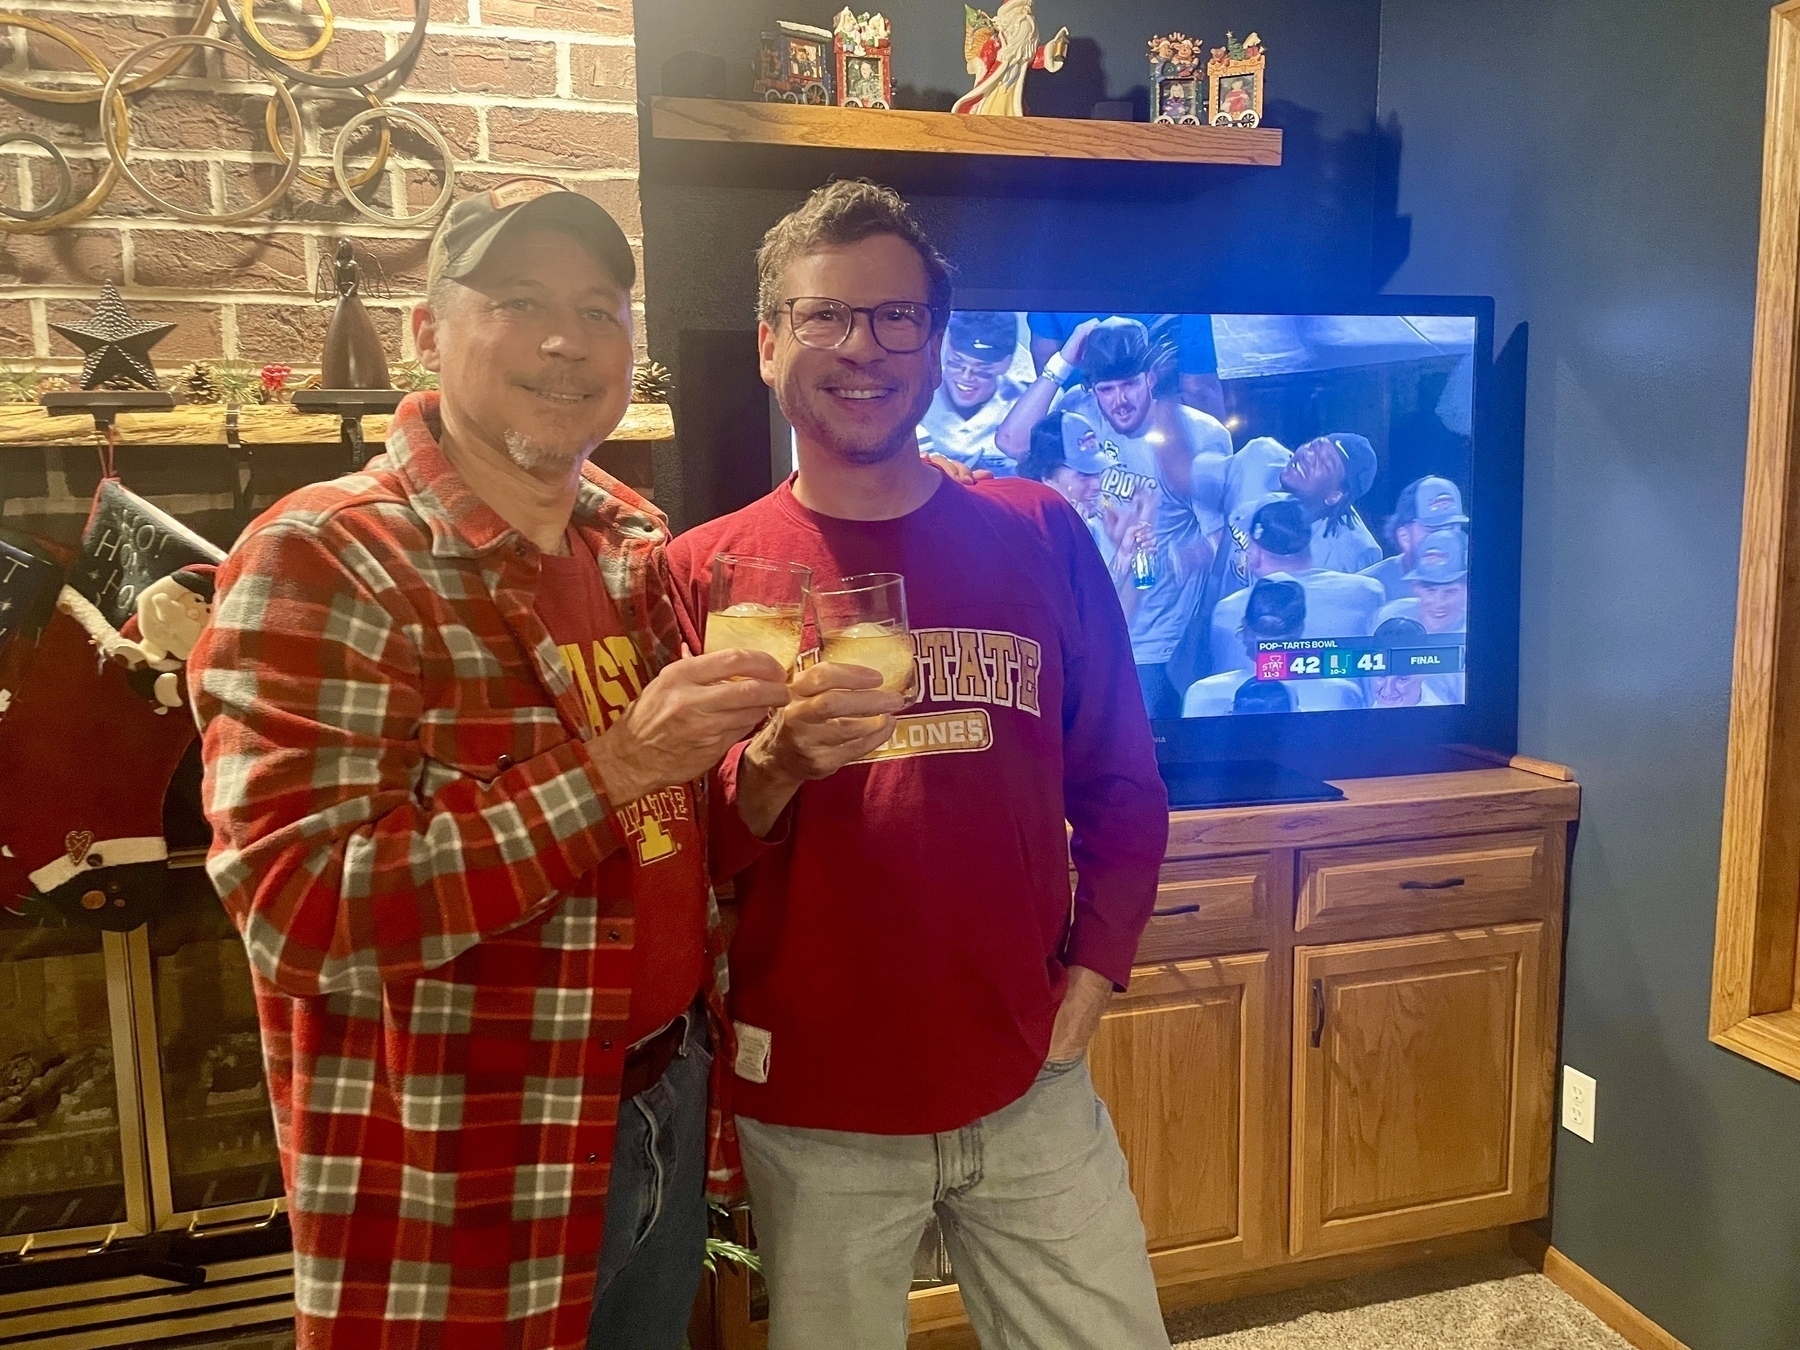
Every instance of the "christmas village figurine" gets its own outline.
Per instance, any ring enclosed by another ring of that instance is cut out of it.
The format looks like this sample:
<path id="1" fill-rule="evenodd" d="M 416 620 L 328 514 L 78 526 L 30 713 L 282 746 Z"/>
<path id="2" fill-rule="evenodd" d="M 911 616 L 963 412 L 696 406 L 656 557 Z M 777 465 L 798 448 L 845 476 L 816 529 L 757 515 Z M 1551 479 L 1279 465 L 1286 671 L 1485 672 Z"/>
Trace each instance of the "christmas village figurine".
<path id="1" fill-rule="evenodd" d="M 1219 127 L 1255 128 L 1263 118 L 1266 55 L 1259 36 L 1253 32 L 1241 43 L 1228 31 L 1225 46 L 1211 49 L 1208 67 L 1208 102 L 1211 109 L 1211 125 Z"/>
<path id="2" fill-rule="evenodd" d="M 1004 0 L 992 15 L 965 4 L 965 57 L 969 72 L 977 80 L 973 88 L 953 105 L 954 113 L 1023 116 L 1023 88 L 1026 74 L 1030 69 L 1061 70 L 1068 49 L 1068 29 L 1063 27 L 1048 43 L 1040 45 L 1032 0 Z"/>
<path id="3" fill-rule="evenodd" d="M 834 19 L 833 40 L 835 84 L 838 106 L 885 109 L 892 108 L 891 32 L 888 20 L 880 14 L 855 14 L 846 6 Z"/>
<path id="4" fill-rule="evenodd" d="M 1153 37 L 1149 43 L 1151 105 L 1151 121 L 1158 124 L 1199 126 L 1204 124 L 1206 107 L 1199 42 L 1177 31 L 1164 36 Z"/>
<path id="5" fill-rule="evenodd" d="M 759 77 L 753 86 L 754 92 L 767 102 L 784 102 L 793 104 L 828 105 L 832 103 L 832 33 L 825 29 L 778 20 L 776 32 L 762 34 Z"/>
<path id="6" fill-rule="evenodd" d="M 321 358 L 320 387 L 331 390 L 387 389 L 391 387 L 386 356 L 378 334 L 360 298 L 366 292 L 386 299 L 386 283 L 378 265 L 372 258 L 360 264 L 351 241 L 340 239 L 328 270 L 323 260 L 315 284 L 315 298 L 323 299 L 335 293 L 335 305 L 327 327 Z"/>

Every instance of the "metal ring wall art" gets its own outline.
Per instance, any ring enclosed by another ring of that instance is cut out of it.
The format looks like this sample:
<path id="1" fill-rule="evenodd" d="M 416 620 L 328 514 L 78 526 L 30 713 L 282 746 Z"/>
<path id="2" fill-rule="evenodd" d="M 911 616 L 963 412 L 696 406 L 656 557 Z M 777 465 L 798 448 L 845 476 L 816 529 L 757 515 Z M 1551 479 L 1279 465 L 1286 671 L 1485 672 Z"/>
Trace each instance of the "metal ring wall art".
<path id="1" fill-rule="evenodd" d="M 393 56 L 366 71 L 346 73 L 321 67 L 307 70 L 293 63 L 315 59 L 327 50 L 336 30 L 331 0 L 318 0 L 319 35 L 306 47 L 277 47 L 257 25 L 257 0 L 202 0 L 188 31 L 140 45 L 110 69 L 74 32 L 26 14 L 0 12 L 0 28 L 21 28 L 64 46 L 101 82 L 99 88 L 54 88 L 0 76 L 0 94 L 23 101 L 63 105 L 99 105 L 99 128 L 108 163 L 96 183 L 78 203 L 69 161 L 61 149 L 41 134 L 22 131 L 0 134 L 0 149 L 24 142 L 47 153 L 58 185 L 48 200 L 29 207 L 0 204 L 0 233 L 45 233 L 80 222 L 97 212 L 122 177 L 147 201 L 181 221 L 214 225 L 240 224 L 275 207 L 296 181 L 340 193 L 360 215 L 387 227 L 420 226 L 440 214 L 452 199 L 457 165 L 452 147 L 434 125 L 417 113 L 388 105 L 378 94 L 398 87 L 422 50 L 430 14 L 430 0 L 414 0 L 414 27 Z M 201 212 L 165 198 L 148 187 L 131 166 L 132 127 L 127 96 L 150 90 L 189 61 L 198 49 L 243 56 L 255 63 L 274 87 L 265 113 L 265 136 L 283 171 L 274 189 L 247 207 Z M 443 161 L 443 185 L 433 203 L 423 211 L 390 213 L 366 203 L 356 191 L 377 180 L 390 163 L 396 123 L 419 133 Z M 345 122 L 326 149 L 332 166 L 331 176 L 302 167 L 302 122 L 294 86 L 305 85 L 325 96 L 352 97 L 367 105 Z M 353 174 L 347 162 L 352 140 L 363 127 L 379 120 L 381 135 L 370 163 Z M 236 44 L 206 35 L 215 15 L 222 15 Z M 138 76 L 129 73 L 154 55 L 157 61 Z M 279 126 L 285 116 L 292 139 L 284 143 Z"/>
<path id="2" fill-rule="evenodd" d="M 28 221 L 37 221 L 56 214 L 64 208 L 73 193 L 73 177 L 66 158 L 56 145 L 43 136 L 26 130 L 0 134 L 0 148 L 19 142 L 35 144 L 48 153 L 58 176 L 58 186 L 49 203 L 31 209 L 13 208 L 0 204 L 0 214 L 12 219 Z"/>

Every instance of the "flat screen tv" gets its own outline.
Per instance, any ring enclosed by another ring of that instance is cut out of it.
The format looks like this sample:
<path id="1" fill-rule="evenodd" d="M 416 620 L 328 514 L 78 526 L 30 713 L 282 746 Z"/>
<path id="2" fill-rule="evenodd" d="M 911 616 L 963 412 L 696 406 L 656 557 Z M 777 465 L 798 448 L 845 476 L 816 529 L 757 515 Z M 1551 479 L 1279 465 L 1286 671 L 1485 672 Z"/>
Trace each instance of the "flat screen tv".
<path id="1" fill-rule="evenodd" d="M 944 379 L 919 431 L 923 447 L 996 474 L 1034 476 L 1062 493 L 1084 520 L 1113 578 L 1165 769 L 1255 762 L 1326 779 L 1438 766 L 1435 748 L 1465 743 L 1510 753 L 1516 740 L 1520 453 L 1515 437 L 1495 431 L 1492 302 L 1486 298 L 1382 297 L 1305 313 L 1143 297 L 1106 297 L 959 291 L 943 347 Z"/>

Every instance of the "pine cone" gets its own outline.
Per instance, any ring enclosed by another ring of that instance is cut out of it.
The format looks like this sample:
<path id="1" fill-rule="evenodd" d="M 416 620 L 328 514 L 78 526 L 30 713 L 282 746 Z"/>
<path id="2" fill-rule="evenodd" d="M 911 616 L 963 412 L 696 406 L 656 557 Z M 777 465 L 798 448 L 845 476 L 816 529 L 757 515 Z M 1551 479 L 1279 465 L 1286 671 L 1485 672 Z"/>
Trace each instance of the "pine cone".
<path id="1" fill-rule="evenodd" d="M 216 404 L 222 402 L 222 393 L 218 383 L 216 370 L 210 362 L 197 361 L 189 365 L 176 386 L 175 392 L 186 403 L 195 405 Z"/>
<path id="2" fill-rule="evenodd" d="M 666 367 L 655 361 L 645 361 L 634 374 L 632 403 L 667 403 L 672 393 L 673 379 L 671 372 Z"/>
<path id="3" fill-rule="evenodd" d="M 64 377 L 56 375 L 45 375 L 38 380 L 35 388 L 38 396 L 47 393 L 71 391 L 76 387 L 71 381 Z"/>

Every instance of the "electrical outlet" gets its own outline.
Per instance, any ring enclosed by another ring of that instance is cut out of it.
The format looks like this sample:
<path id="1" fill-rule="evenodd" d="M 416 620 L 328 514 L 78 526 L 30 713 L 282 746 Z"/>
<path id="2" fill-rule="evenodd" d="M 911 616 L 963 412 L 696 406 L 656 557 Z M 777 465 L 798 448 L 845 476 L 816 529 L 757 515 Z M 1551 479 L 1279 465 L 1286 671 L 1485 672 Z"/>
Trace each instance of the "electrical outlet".
<path id="1" fill-rule="evenodd" d="M 1588 1142 L 1593 1143 L 1595 1139 L 1597 1084 L 1595 1079 L 1565 1064 L 1563 1076 L 1562 1107 L 1561 1123 L 1563 1127 Z"/>

